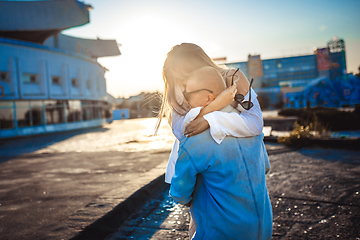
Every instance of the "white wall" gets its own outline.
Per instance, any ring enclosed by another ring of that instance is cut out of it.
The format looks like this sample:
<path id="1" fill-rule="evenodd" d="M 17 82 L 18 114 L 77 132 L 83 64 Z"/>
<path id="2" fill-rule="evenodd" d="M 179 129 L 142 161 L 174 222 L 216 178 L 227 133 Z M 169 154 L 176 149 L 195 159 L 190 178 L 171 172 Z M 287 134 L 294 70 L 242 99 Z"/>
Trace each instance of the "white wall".
<path id="1" fill-rule="evenodd" d="M 31 99 L 76 99 L 103 100 L 106 96 L 106 88 L 104 75 L 105 71 L 96 61 L 56 50 L 35 44 L 22 43 L 18 41 L 10 41 L 6 42 L 0 42 L 0 72 L 6 72 L 8 77 L 6 81 L 0 80 L 0 86 L 4 87 L 5 96 L 0 99 L 2 100 Z M 24 83 L 22 79 L 24 74 L 31 74 L 36 75 L 36 83 Z M 53 76 L 61 77 L 60 84 L 53 84 L 52 79 Z M 72 86 L 72 79 L 77 79 L 78 87 Z M 89 80 L 89 84 L 85 83 Z"/>

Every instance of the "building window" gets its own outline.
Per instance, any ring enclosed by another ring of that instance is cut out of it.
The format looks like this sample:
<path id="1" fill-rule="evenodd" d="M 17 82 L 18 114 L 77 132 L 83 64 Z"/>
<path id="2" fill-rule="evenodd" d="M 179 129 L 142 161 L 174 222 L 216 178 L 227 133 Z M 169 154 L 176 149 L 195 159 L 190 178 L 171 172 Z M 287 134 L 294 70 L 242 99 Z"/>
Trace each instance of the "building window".
<path id="1" fill-rule="evenodd" d="M 10 101 L 3 101 L 5 102 L 0 102 L 0 129 L 11 129 L 15 127 L 14 120 L 14 107 L 13 109 L 14 102 Z"/>
<path id="2" fill-rule="evenodd" d="M 31 118 L 32 126 L 37 126 L 42 125 L 44 124 L 43 107 L 43 102 L 41 101 L 30 101 L 31 114 Z"/>
<path id="3" fill-rule="evenodd" d="M 47 100 L 49 101 L 45 101 L 45 108 L 46 124 L 50 125 L 52 124 L 56 124 L 63 123 L 65 119 L 64 118 L 64 106 L 63 101 Z"/>
<path id="4" fill-rule="evenodd" d="M 87 80 L 86 83 L 87 88 L 90 89 L 91 85 L 90 87 L 90 80 Z"/>
<path id="5" fill-rule="evenodd" d="M 27 127 L 31 126 L 31 119 L 30 106 L 29 101 L 17 101 L 15 102 L 16 106 L 16 115 L 18 127 Z"/>
<path id="6" fill-rule="evenodd" d="M 0 72 L 0 80 L 3 81 L 9 81 L 8 74 L 7 72 Z"/>
<path id="7" fill-rule="evenodd" d="M 37 83 L 37 75 L 35 74 L 24 73 L 23 75 L 22 73 L 22 79 L 23 83 Z"/>
<path id="8" fill-rule="evenodd" d="M 282 68 L 282 64 L 281 63 L 277 63 L 277 68 Z"/>
<path id="9" fill-rule="evenodd" d="M 82 120 L 81 104 L 80 100 L 69 100 L 67 108 L 68 108 L 67 117 L 67 122 L 77 122 Z"/>
<path id="10" fill-rule="evenodd" d="M 82 113 L 83 117 L 81 118 L 85 121 L 94 119 L 93 118 L 93 106 L 91 101 L 81 101 L 82 109 Z"/>
<path id="11" fill-rule="evenodd" d="M 77 78 L 72 78 L 71 83 L 72 81 L 72 86 L 74 87 L 78 87 L 78 82 Z"/>
<path id="12" fill-rule="evenodd" d="M 52 83 L 55 84 L 60 85 L 61 83 L 61 77 L 57 76 L 52 76 Z"/>
<path id="13" fill-rule="evenodd" d="M 93 104 L 93 119 L 101 119 L 102 117 L 102 113 L 101 108 L 102 110 L 101 102 L 98 102 L 94 101 Z"/>
<path id="14" fill-rule="evenodd" d="M 103 106 L 102 108 L 103 112 L 102 116 L 104 117 L 102 118 L 111 119 L 113 118 L 112 113 L 112 111 L 111 104 L 107 103 L 108 102 L 103 102 Z"/>

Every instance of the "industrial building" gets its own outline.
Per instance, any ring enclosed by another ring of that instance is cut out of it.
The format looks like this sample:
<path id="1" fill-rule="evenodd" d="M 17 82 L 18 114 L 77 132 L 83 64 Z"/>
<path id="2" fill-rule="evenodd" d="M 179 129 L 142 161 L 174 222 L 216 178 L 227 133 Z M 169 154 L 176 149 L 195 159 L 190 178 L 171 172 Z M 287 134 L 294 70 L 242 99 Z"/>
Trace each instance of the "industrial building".
<path id="1" fill-rule="evenodd" d="M 84 39 L 63 35 L 60 31 L 89 23 L 89 12 L 91 6 L 75 0 L 60 0 L 56 1 L 0 1 L 0 138 L 5 138 L 52 132 L 64 131 L 89 127 L 99 126 L 106 122 L 107 118 L 111 119 L 111 107 L 106 89 L 106 82 L 104 76 L 106 69 L 97 62 L 98 57 L 121 55 L 116 40 Z"/>
<path id="2" fill-rule="evenodd" d="M 270 59 L 261 59 L 260 55 L 248 55 L 248 61 L 240 62 L 225 63 L 226 66 L 232 68 L 239 68 L 249 79 L 254 78 L 254 82 L 253 86 L 258 95 L 263 109 L 294 108 L 299 108 L 308 106 L 312 107 L 316 106 L 335 107 L 352 106 L 360 104 L 360 80 L 351 74 L 347 74 L 346 69 L 346 53 L 344 40 L 338 38 L 335 36 L 328 42 L 326 47 L 314 49 L 314 54 Z"/>

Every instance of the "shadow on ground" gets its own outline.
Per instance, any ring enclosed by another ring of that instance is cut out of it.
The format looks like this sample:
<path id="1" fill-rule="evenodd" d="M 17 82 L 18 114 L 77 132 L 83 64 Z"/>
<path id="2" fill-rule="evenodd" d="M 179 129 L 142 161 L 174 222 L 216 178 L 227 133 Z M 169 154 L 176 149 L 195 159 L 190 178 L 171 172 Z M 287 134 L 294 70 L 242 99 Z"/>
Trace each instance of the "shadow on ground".
<path id="1" fill-rule="evenodd" d="M 152 239 L 189 239 L 188 234 L 188 230 L 190 219 L 189 208 L 180 204 L 176 204 L 168 193 L 170 188 L 168 188 L 160 194 L 159 194 L 157 198 L 147 203 L 140 211 L 135 213 L 125 222 L 122 225 L 117 231 L 107 238 L 105 240 L 120 240 L 135 239 L 139 240 Z"/>

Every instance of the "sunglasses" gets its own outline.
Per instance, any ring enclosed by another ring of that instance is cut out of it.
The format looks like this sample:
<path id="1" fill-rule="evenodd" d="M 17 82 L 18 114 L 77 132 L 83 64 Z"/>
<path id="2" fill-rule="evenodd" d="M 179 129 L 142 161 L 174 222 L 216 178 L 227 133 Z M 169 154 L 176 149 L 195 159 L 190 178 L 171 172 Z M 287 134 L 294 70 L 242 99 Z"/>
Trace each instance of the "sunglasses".
<path id="1" fill-rule="evenodd" d="M 253 103 L 251 101 L 251 87 L 253 82 L 253 78 L 252 78 L 250 83 L 249 90 L 249 101 L 244 101 L 244 95 L 240 94 L 236 94 L 234 98 L 234 100 L 242 106 L 245 110 L 249 110 L 253 107 Z M 232 86 L 234 83 L 234 78 L 235 74 L 239 71 L 239 67 L 234 73 L 232 76 Z"/>
<path id="2" fill-rule="evenodd" d="M 184 98 L 189 102 L 188 98 L 190 94 L 191 94 L 202 91 L 207 91 L 211 93 L 213 93 L 213 91 L 208 89 L 203 88 L 203 89 L 196 90 L 194 91 L 186 92 L 186 90 L 183 92 Z"/>

